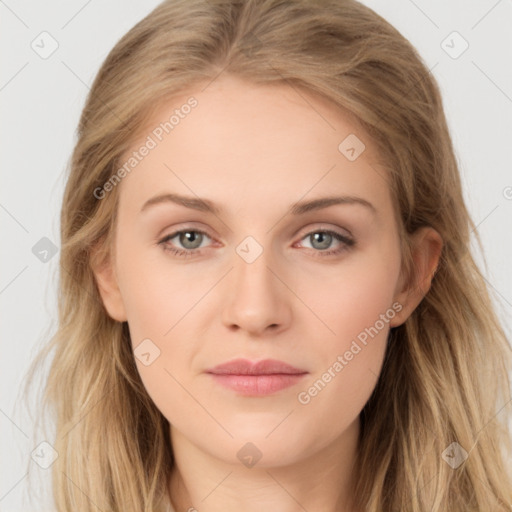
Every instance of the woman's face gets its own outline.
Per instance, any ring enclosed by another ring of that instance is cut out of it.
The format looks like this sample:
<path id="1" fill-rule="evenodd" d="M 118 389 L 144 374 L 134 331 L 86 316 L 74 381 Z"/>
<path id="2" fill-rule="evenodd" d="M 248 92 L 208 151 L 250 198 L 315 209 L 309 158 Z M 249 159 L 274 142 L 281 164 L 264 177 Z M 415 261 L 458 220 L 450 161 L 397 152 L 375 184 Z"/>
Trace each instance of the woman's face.
<path id="1" fill-rule="evenodd" d="M 128 323 L 138 371 L 151 398 L 171 424 L 172 432 L 204 451 L 227 462 L 243 463 L 247 454 L 260 460 L 259 465 L 283 465 L 319 452 L 358 427 L 358 416 L 373 391 L 381 370 L 389 328 L 401 324 L 410 310 L 402 303 L 399 240 L 389 189 L 370 140 L 352 120 L 327 102 L 286 85 L 258 86 L 223 76 L 206 87 L 178 97 L 156 114 L 139 140 L 125 156 L 125 175 L 121 181 L 113 276 L 97 273 L 103 299 L 111 317 Z M 243 375 L 244 367 L 232 366 L 232 374 L 211 373 L 216 366 L 238 358 L 256 362 L 272 358 L 296 369 L 255 368 L 256 375 Z M 109 200 L 109 190 L 101 200 Z"/>

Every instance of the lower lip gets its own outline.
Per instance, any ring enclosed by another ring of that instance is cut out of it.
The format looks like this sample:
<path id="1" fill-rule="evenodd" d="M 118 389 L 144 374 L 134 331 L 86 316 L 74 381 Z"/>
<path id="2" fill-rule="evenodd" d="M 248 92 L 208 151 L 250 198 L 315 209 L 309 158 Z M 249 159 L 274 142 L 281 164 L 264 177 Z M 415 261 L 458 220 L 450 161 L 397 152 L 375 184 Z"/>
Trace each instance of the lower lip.
<path id="1" fill-rule="evenodd" d="M 296 384 L 307 374 L 305 373 L 301 374 L 280 374 L 258 375 L 244 375 L 222 374 L 210 374 L 217 382 L 225 387 L 237 392 L 239 394 L 249 396 L 262 396 L 271 394 Z"/>

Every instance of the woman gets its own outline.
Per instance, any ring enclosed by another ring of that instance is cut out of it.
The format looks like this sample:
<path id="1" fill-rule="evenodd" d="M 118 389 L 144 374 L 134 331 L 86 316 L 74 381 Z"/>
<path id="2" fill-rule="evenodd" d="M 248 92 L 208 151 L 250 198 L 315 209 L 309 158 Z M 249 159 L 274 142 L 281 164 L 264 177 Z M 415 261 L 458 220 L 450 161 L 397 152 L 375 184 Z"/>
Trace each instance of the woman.
<path id="1" fill-rule="evenodd" d="M 457 166 L 437 84 L 411 44 L 375 12 L 352 0 L 289 1 L 165 1 L 120 40 L 99 70 L 84 108 L 63 203 L 59 329 L 39 359 L 54 351 L 45 397 L 56 418 L 53 488 L 57 510 L 200 510 L 430 511 L 507 510 L 512 504 L 509 431 L 510 349 L 470 250 L 470 234 L 475 228 L 464 203 Z"/>

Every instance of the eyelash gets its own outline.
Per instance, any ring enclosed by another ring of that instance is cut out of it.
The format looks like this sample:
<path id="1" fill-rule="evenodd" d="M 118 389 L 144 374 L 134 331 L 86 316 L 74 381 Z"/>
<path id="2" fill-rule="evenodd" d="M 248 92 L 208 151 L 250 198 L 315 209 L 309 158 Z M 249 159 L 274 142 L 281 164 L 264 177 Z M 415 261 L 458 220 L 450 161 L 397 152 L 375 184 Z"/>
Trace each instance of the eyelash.
<path id="1" fill-rule="evenodd" d="M 344 244 L 340 248 L 333 250 L 319 250 L 311 249 L 316 253 L 315 257 L 326 257 L 340 254 L 345 251 L 349 250 L 356 244 L 355 240 L 347 236 L 341 234 L 335 231 L 318 229 L 308 233 L 300 239 L 302 240 L 313 234 L 319 233 L 331 235 L 337 240 Z M 193 229 L 182 229 L 166 236 L 161 240 L 158 243 L 165 252 L 169 252 L 179 257 L 188 258 L 186 257 L 191 257 L 201 252 L 201 249 L 181 249 L 169 246 L 167 241 L 181 234 L 189 232 L 198 233 L 211 238 L 205 231 L 195 228 Z"/>

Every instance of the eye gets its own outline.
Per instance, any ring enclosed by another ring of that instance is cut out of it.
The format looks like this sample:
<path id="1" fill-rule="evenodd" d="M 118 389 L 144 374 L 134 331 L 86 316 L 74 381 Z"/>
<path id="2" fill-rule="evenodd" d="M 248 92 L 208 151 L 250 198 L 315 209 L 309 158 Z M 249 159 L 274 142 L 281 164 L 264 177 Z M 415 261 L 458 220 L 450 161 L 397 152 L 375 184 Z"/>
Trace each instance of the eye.
<path id="1" fill-rule="evenodd" d="M 201 252 L 200 249 L 201 244 L 204 240 L 204 237 L 210 238 L 206 232 L 196 229 L 184 229 L 173 233 L 164 237 L 159 243 L 165 251 L 168 251 L 178 256 L 186 257 L 194 255 L 197 252 Z M 177 237 L 177 242 L 182 245 L 184 249 L 173 247 L 174 244 L 169 245 L 169 241 Z"/>
<path id="2" fill-rule="evenodd" d="M 198 229 L 184 229 L 165 236 L 157 243 L 162 246 L 164 251 L 170 252 L 179 257 L 191 257 L 197 254 L 201 253 L 202 244 L 206 238 L 212 239 L 206 232 Z M 348 236 L 332 230 L 325 230 L 320 229 L 310 232 L 300 240 L 309 239 L 314 253 L 315 257 L 325 257 L 339 254 L 349 249 L 355 245 L 355 240 Z M 333 242 L 337 242 L 339 247 L 329 250 Z M 177 242 L 170 243 L 175 237 Z M 180 244 L 182 248 L 176 246 L 176 244 Z"/>
<path id="3" fill-rule="evenodd" d="M 312 247 L 310 248 L 315 249 L 315 256 L 323 257 L 333 255 L 339 254 L 349 249 L 355 245 L 355 240 L 348 236 L 332 230 L 319 230 L 313 231 L 307 234 L 302 240 L 310 240 Z M 338 247 L 328 251 L 334 241 L 338 241 Z"/>

